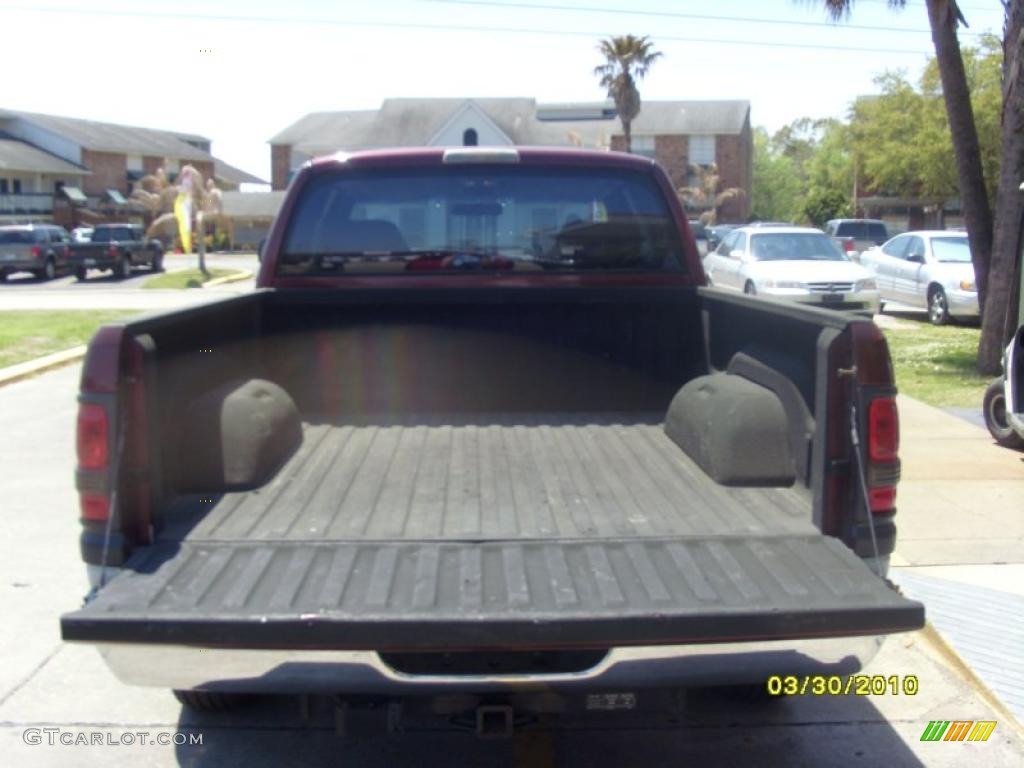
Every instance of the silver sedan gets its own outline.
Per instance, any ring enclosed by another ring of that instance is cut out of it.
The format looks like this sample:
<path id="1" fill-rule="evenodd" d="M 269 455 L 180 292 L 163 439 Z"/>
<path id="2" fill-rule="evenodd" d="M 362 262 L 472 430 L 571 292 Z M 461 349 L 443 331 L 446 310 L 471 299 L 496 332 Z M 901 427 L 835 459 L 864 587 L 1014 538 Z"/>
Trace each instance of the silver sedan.
<path id="1" fill-rule="evenodd" d="M 829 237 L 817 229 L 791 226 L 753 227 L 748 226 L 731 231 L 716 249 L 708 254 L 703 262 L 710 283 L 723 288 L 838 309 L 874 314 L 879 308 L 879 294 L 872 274 L 848 258 Z"/>
<path id="2" fill-rule="evenodd" d="M 979 307 L 973 267 L 966 232 L 935 230 L 910 232 L 895 237 L 880 246 L 861 253 L 861 263 L 875 274 L 883 303 L 890 301 L 928 310 L 929 318 L 933 324 L 944 325 L 952 318 L 979 317 Z"/>

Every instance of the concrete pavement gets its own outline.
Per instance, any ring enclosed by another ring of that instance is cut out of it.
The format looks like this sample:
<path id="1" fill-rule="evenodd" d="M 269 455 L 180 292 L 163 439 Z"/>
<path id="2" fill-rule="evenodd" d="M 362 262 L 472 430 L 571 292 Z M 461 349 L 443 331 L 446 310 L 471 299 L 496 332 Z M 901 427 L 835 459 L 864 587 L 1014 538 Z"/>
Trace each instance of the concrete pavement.
<path id="1" fill-rule="evenodd" d="M 892 560 L 892 577 L 908 595 L 925 603 L 929 620 L 1020 721 L 1024 721 L 1024 454 L 996 446 L 986 430 L 924 403 L 900 395 L 899 401 L 903 471 L 897 499 L 897 550 Z"/>
<path id="2" fill-rule="evenodd" d="M 899 528 L 896 565 L 918 568 L 933 566 L 1024 564 L 1024 454 L 997 446 L 985 430 L 914 399 L 900 395 L 898 402 L 901 431 L 900 455 L 903 465 L 897 500 Z"/>

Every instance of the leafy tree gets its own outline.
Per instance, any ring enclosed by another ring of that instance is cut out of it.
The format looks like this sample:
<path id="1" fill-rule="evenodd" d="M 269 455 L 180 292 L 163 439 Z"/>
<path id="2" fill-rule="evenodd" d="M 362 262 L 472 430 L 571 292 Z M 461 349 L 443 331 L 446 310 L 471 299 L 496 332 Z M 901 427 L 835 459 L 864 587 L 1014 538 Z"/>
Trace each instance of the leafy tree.
<path id="1" fill-rule="evenodd" d="M 805 175 L 805 167 L 814 155 L 824 127 L 830 121 L 826 120 L 803 117 L 795 120 L 778 130 L 773 136 L 771 140 L 774 151 L 792 160 L 797 171 L 801 176 Z"/>
<path id="2" fill-rule="evenodd" d="M 852 206 L 854 181 L 852 135 L 850 126 L 834 119 L 819 121 L 820 138 L 815 147 L 815 151 L 805 166 L 805 185 L 808 190 L 807 196 L 822 196 L 827 192 L 834 192 L 849 197 L 848 211 L 852 214 Z"/>
<path id="3" fill-rule="evenodd" d="M 778 150 L 775 143 L 764 128 L 758 127 L 753 130 L 753 174 L 751 200 L 751 217 L 760 220 L 793 220 L 802 207 L 803 183 L 796 163 L 792 157 Z"/>
<path id="4" fill-rule="evenodd" d="M 955 171 L 949 162 L 952 149 L 940 102 L 923 94 L 912 86 L 903 73 L 887 72 L 874 80 L 881 90 L 880 95 L 860 98 L 854 103 L 851 124 L 852 140 L 859 172 L 863 177 L 865 189 L 880 194 L 913 198 L 923 198 L 937 204 L 957 196 L 958 182 Z"/>
<path id="5" fill-rule="evenodd" d="M 927 65 L 917 87 L 911 84 L 904 72 L 887 72 L 874 79 L 881 93 L 858 99 L 852 106 L 849 132 L 852 146 L 856 156 L 861 188 L 875 193 L 929 200 L 937 204 L 960 196 L 959 178 L 952 163 L 953 147 L 934 57 Z M 1001 92 L 999 74 L 1002 58 L 995 38 L 983 38 L 979 47 L 964 49 L 965 66 L 971 88 L 975 114 L 981 130 L 981 156 L 987 175 L 988 187 L 994 192 L 999 165 L 999 129 Z"/>
<path id="6" fill-rule="evenodd" d="M 851 203 L 849 195 L 835 189 L 815 189 L 809 193 L 804 204 L 803 214 L 814 226 L 823 227 L 829 219 L 845 217 L 851 213 Z"/>
<path id="7" fill-rule="evenodd" d="M 755 218 L 771 220 L 816 221 L 822 209 L 834 209 L 837 216 L 849 210 L 853 187 L 851 139 L 849 127 L 835 119 L 811 119 L 806 117 L 797 119 L 780 129 L 771 137 L 761 128 L 754 130 L 752 213 Z"/>
<path id="8" fill-rule="evenodd" d="M 603 64 L 595 67 L 594 72 L 600 79 L 600 85 L 606 88 L 609 97 L 613 99 L 619 117 L 623 126 L 626 152 L 631 152 L 631 123 L 640 112 L 641 98 L 635 82 L 645 77 L 652 65 L 662 54 L 653 49 L 653 45 L 648 36 L 638 37 L 628 35 L 600 40 L 598 49 L 607 61 Z"/>

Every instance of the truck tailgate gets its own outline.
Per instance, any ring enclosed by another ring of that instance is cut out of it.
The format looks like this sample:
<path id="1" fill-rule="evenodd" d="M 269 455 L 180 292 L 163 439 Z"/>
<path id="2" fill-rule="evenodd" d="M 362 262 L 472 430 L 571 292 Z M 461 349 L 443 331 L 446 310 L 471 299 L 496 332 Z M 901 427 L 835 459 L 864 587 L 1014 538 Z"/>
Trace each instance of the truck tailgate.
<path id="1" fill-rule="evenodd" d="M 814 535 L 695 540 L 684 538 L 568 542 L 350 543 L 185 544 L 173 554 L 168 543 L 151 548 L 86 607 L 61 619 L 65 641 L 160 643 L 236 647 L 376 650 L 536 647 L 552 648 L 777 639 L 891 632 L 919 628 L 923 622 L 923 607 L 894 593 L 838 541 Z"/>
<path id="2" fill-rule="evenodd" d="M 89 605 L 61 619 L 65 640 L 264 648 L 364 650 L 600 647 L 873 634 L 920 628 L 924 608 L 896 594 L 839 541 L 819 534 L 811 523 L 806 500 L 791 489 L 729 489 L 716 485 L 670 442 L 655 419 L 632 423 L 616 414 L 523 416 L 391 425 L 307 425 L 303 446 L 266 487 L 223 496 L 212 506 L 197 498 L 183 500 L 177 526 L 169 526 L 154 545 L 139 551 Z"/>

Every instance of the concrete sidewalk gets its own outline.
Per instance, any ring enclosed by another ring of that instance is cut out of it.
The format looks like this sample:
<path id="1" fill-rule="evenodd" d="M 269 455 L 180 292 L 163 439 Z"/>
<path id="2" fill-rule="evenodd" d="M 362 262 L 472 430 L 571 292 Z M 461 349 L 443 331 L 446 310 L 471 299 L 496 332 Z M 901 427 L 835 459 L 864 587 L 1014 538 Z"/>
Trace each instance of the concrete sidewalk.
<path id="1" fill-rule="evenodd" d="M 903 466 L 897 501 L 898 547 L 894 565 L 918 567 L 1011 564 L 1024 569 L 1024 454 L 997 446 L 986 430 L 909 397 L 898 398 L 901 432 L 900 455 Z"/>
<path id="2" fill-rule="evenodd" d="M 1024 453 L 997 447 L 986 430 L 917 400 L 899 396 L 903 474 L 897 497 L 897 550 L 892 559 L 892 578 L 908 595 L 925 603 L 928 620 L 1020 721 L 1024 721 Z"/>

